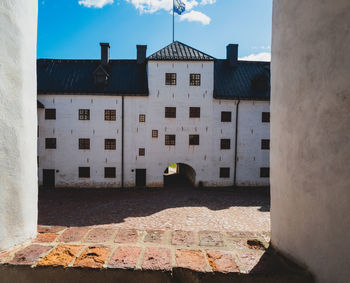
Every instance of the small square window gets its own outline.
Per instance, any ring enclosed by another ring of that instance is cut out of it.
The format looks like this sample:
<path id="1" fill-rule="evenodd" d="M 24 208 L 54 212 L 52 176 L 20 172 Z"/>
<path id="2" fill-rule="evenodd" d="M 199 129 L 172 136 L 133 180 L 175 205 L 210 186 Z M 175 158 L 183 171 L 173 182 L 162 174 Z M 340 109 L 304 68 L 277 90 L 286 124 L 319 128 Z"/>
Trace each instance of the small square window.
<path id="1" fill-rule="evenodd" d="M 79 167 L 79 178 L 90 178 L 90 167 Z"/>
<path id="2" fill-rule="evenodd" d="M 176 107 L 165 107 L 165 118 L 176 118 Z"/>
<path id="3" fill-rule="evenodd" d="M 56 118 L 56 109 L 45 109 L 45 120 L 55 120 Z"/>
<path id="4" fill-rule="evenodd" d="M 222 111 L 221 114 L 221 122 L 231 122 L 232 120 L 232 112 L 228 111 Z"/>
<path id="5" fill-rule="evenodd" d="M 107 178 L 115 178 L 116 176 L 116 168 L 114 167 L 105 167 L 104 170 L 104 177 Z"/>
<path id="6" fill-rule="evenodd" d="M 270 112 L 262 112 L 262 122 L 265 123 L 269 123 L 270 121 Z"/>
<path id="7" fill-rule="evenodd" d="M 190 107 L 189 116 L 191 118 L 200 118 L 200 107 Z"/>
<path id="8" fill-rule="evenodd" d="M 168 85 L 176 85 L 176 73 L 166 73 L 165 76 L 165 84 Z"/>
<path id="9" fill-rule="evenodd" d="M 158 130 L 152 130 L 152 138 L 158 138 Z"/>
<path id="10" fill-rule="evenodd" d="M 261 149 L 264 150 L 269 150 L 270 148 L 270 140 L 268 139 L 262 139 L 261 142 Z"/>
<path id="11" fill-rule="evenodd" d="M 263 178 L 269 178 L 270 172 L 270 168 L 268 167 L 262 167 L 264 168 L 260 168 L 260 177 Z"/>
<path id="12" fill-rule="evenodd" d="M 190 74 L 190 86 L 200 86 L 201 84 L 201 74 Z"/>
<path id="13" fill-rule="evenodd" d="M 230 176 L 230 168 L 220 168 L 220 178 L 229 178 Z"/>
<path id="14" fill-rule="evenodd" d="M 139 122 L 145 122 L 146 119 L 146 115 L 144 114 L 140 114 L 139 117 Z"/>
<path id="15" fill-rule="evenodd" d="M 116 139 L 105 139 L 105 150 L 116 150 Z"/>
<path id="16" fill-rule="evenodd" d="M 79 141 L 79 149 L 89 150 L 90 148 L 90 139 L 84 138 L 80 138 Z"/>
<path id="17" fill-rule="evenodd" d="M 139 156 L 145 156 L 145 148 L 139 148 Z"/>
<path id="18" fill-rule="evenodd" d="M 115 121 L 116 119 L 116 110 L 112 109 L 109 109 L 105 110 L 105 120 L 108 121 Z"/>
<path id="19" fill-rule="evenodd" d="M 56 138 L 46 138 L 45 141 L 45 148 L 48 149 L 56 149 Z"/>
<path id="20" fill-rule="evenodd" d="M 221 139 L 220 148 L 221 149 L 225 149 L 223 150 L 230 149 L 231 141 L 230 139 Z"/>
<path id="21" fill-rule="evenodd" d="M 199 145 L 199 135 L 189 135 L 189 145 Z"/>
<path id="22" fill-rule="evenodd" d="M 79 120 L 90 120 L 90 109 L 79 109 Z"/>
<path id="23" fill-rule="evenodd" d="M 176 136 L 174 135 L 165 135 L 165 145 L 167 145 L 171 146 L 176 144 Z"/>

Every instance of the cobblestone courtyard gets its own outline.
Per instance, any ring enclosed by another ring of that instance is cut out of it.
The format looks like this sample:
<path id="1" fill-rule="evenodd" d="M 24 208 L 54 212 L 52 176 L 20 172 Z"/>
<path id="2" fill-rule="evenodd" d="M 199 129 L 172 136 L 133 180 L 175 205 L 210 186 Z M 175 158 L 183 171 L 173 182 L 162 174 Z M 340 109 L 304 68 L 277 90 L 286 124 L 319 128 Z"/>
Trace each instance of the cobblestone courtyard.
<path id="1" fill-rule="evenodd" d="M 98 226 L 104 228 L 132 228 L 142 230 L 152 229 L 196 231 L 208 230 L 215 231 L 270 231 L 270 202 L 267 190 L 262 188 L 252 189 L 238 189 L 234 190 L 214 188 L 210 189 L 195 189 L 187 185 L 179 183 L 163 189 L 129 189 L 123 190 L 101 189 L 68 189 L 42 190 L 39 196 L 39 224 L 44 225 L 75 226 Z"/>

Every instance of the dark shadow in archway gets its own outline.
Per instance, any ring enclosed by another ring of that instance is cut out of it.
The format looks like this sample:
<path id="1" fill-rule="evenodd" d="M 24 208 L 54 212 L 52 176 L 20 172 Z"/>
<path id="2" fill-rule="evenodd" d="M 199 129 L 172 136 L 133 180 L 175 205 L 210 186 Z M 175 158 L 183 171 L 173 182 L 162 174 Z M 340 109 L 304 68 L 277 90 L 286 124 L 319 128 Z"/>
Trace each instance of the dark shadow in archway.
<path id="1" fill-rule="evenodd" d="M 186 164 L 182 163 L 177 163 L 170 165 L 165 169 L 164 174 L 164 187 L 172 187 L 176 188 L 187 187 L 193 187 L 195 186 L 196 178 L 196 174 L 194 169 L 190 166 Z"/>

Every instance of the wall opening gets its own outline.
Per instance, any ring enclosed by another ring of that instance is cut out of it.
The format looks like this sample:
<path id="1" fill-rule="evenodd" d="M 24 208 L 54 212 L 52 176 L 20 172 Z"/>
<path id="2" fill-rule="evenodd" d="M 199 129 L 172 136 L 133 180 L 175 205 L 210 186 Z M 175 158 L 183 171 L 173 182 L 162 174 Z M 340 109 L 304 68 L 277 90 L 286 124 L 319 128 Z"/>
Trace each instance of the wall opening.
<path id="1" fill-rule="evenodd" d="M 196 182 L 196 173 L 194 169 L 190 166 L 186 164 L 182 163 L 173 163 L 166 168 L 163 175 L 164 177 L 164 187 L 176 186 L 180 185 L 195 186 Z"/>

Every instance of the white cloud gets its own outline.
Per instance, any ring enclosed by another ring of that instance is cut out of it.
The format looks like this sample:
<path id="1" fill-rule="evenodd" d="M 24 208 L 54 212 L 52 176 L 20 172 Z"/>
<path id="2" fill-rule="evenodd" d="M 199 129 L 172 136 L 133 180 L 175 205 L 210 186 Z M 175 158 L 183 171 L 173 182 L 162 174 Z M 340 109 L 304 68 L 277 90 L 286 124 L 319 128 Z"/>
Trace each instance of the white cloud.
<path id="1" fill-rule="evenodd" d="M 255 54 L 251 54 L 247 56 L 238 59 L 241 59 L 239 60 L 254 61 L 271 61 L 271 53 L 267 52 L 263 52 L 261 53 Z"/>
<path id="2" fill-rule="evenodd" d="M 180 21 L 184 21 L 186 20 L 190 22 L 199 22 L 203 24 L 203 25 L 207 25 L 211 22 L 211 18 L 204 14 L 204 13 L 197 11 L 196 11 L 193 10 L 188 13 L 184 14 L 180 16 Z"/>
<path id="3" fill-rule="evenodd" d="M 94 8 L 101 8 L 105 6 L 106 5 L 115 3 L 114 2 L 114 0 L 82 0 L 78 2 L 79 4 L 89 8 L 93 7 Z"/>
<path id="4" fill-rule="evenodd" d="M 215 1 L 217 0 L 202 0 L 200 4 L 203 5 L 209 5 L 207 4 L 211 5 L 217 2 Z"/>
<path id="5" fill-rule="evenodd" d="M 128 2 L 134 5 L 136 9 L 137 9 L 142 13 L 152 13 L 156 12 L 160 10 L 164 10 L 168 11 L 172 10 L 173 0 L 125 0 Z M 181 0 L 185 3 L 186 7 L 186 10 L 189 11 L 194 7 L 198 5 L 198 2 L 195 0 Z"/>

